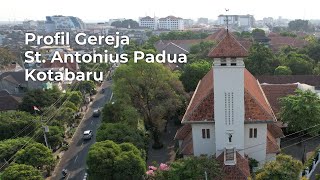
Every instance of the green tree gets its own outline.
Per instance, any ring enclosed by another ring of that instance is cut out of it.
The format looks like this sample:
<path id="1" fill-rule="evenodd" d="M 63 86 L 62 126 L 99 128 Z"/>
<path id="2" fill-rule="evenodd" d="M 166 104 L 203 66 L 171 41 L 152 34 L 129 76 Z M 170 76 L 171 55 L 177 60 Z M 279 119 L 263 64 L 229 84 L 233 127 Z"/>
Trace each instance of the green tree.
<path id="1" fill-rule="evenodd" d="M 68 93 L 69 99 L 69 101 L 73 103 L 78 107 L 82 104 L 83 100 L 82 95 L 80 91 L 70 91 L 72 92 Z"/>
<path id="2" fill-rule="evenodd" d="M 319 62 L 320 62 L 320 42 L 318 39 L 318 41 L 311 43 L 310 43 L 305 47 L 306 53 L 310 58 L 314 59 L 316 63 Z"/>
<path id="3" fill-rule="evenodd" d="M 283 61 L 283 64 L 291 69 L 293 75 L 299 75 L 312 74 L 313 70 L 313 62 L 314 62 L 311 58 L 304 54 L 299 54 L 295 52 L 290 52 L 285 58 Z"/>
<path id="4" fill-rule="evenodd" d="M 313 73 L 315 75 L 320 75 L 320 63 L 319 61 L 315 67 L 314 66 Z"/>
<path id="5" fill-rule="evenodd" d="M 278 66 L 275 70 L 274 74 L 277 75 L 291 75 L 292 73 L 292 72 L 290 68 L 286 66 Z"/>
<path id="6" fill-rule="evenodd" d="M 142 149 L 146 149 L 146 141 L 142 133 L 137 130 L 134 129 L 129 127 L 125 124 L 119 123 L 104 123 L 99 128 L 97 132 L 97 138 L 96 136 L 97 142 L 108 140 L 109 140 L 113 141 L 117 143 L 121 143 L 128 142 L 134 144 L 137 148 Z"/>
<path id="7" fill-rule="evenodd" d="M 207 174 L 208 179 L 215 179 L 220 176 L 222 172 L 221 171 L 219 163 L 218 163 L 214 157 L 210 157 L 202 156 L 198 157 L 194 156 L 193 157 L 189 157 L 177 160 L 172 163 L 168 171 L 157 171 L 155 174 L 156 179 L 162 180 L 171 179 L 205 179 L 205 175 L 204 172 L 208 173 Z"/>
<path id="8" fill-rule="evenodd" d="M 36 107 L 42 108 L 40 110 L 45 107 L 51 106 L 62 94 L 60 90 L 59 90 L 55 85 L 53 89 L 45 90 L 37 89 L 33 90 L 29 90 L 25 95 L 22 100 L 22 103 L 20 104 L 20 108 L 22 111 L 26 111 L 31 113 L 35 113 L 33 106 L 38 106 Z"/>
<path id="9" fill-rule="evenodd" d="M 120 66 L 116 71 L 114 77 L 114 95 L 116 100 L 120 99 L 128 104 L 132 104 L 136 108 L 143 118 L 147 127 L 152 133 L 154 142 L 153 147 L 158 148 L 162 147 L 162 144 L 160 140 L 160 133 L 164 129 L 166 121 L 174 117 L 178 109 L 183 105 L 185 98 L 185 94 L 181 83 L 171 71 L 160 64 L 154 63 L 147 63 L 144 61 L 140 61 L 137 63 L 129 62 L 129 64 Z"/>
<path id="10" fill-rule="evenodd" d="M 115 21 L 111 23 L 111 26 L 115 26 L 117 28 L 137 28 L 139 27 L 139 23 L 138 22 L 131 19 L 126 19 L 128 20 L 119 21 Z"/>
<path id="11" fill-rule="evenodd" d="M 203 77 L 210 69 L 211 68 L 211 64 L 209 62 L 205 61 L 199 61 L 189 64 L 187 64 L 184 68 L 184 70 L 181 75 L 180 78 L 183 84 L 185 89 L 187 92 L 194 91 L 198 83 Z"/>
<path id="12" fill-rule="evenodd" d="M 0 48 L 0 68 L 4 67 L 14 62 L 17 58 L 9 49 L 4 48 Z"/>
<path id="13" fill-rule="evenodd" d="M 14 136 L 21 137 L 26 136 L 30 136 L 34 135 L 34 130 L 39 126 L 40 122 L 39 118 L 38 116 L 34 116 L 26 112 L 19 111 L 13 112 L 7 111 L 9 112 L 1 112 L 0 115 L 0 140 L 9 139 L 13 137 Z"/>
<path id="14" fill-rule="evenodd" d="M 196 39 L 204 39 L 209 36 L 209 34 L 204 32 L 200 32 L 186 31 L 181 32 L 179 31 L 171 31 L 167 33 L 161 33 L 159 36 L 161 40 L 179 40 Z"/>
<path id="15" fill-rule="evenodd" d="M 77 111 L 78 109 L 78 107 L 72 102 L 68 100 L 64 102 L 63 107 L 67 108 L 71 108 L 72 110 Z"/>
<path id="16" fill-rule="evenodd" d="M 314 26 L 307 20 L 306 20 L 296 19 L 298 20 L 290 21 L 288 25 L 288 29 L 292 31 L 296 31 L 313 32 L 314 30 Z"/>
<path id="17" fill-rule="evenodd" d="M 297 180 L 299 179 L 299 175 L 302 170 L 303 166 L 301 162 L 297 160 L 296 160 L 290 156 L 282 154 L 279 155 L 277 155 L 276 159 L 277 160 L 266 163 L 263 168 L 259 171 L 257 172 L 256 177 L 257 180 Z"/>
<path id="18" fill-rule="evenodd" d="M 75 124 L 75 118 L 74 116 L 76 111 L 74 109 L 67 107 L 65 107 L 61 109 L 56 116 L 56 120 L 57 119 L 64 122 L 65 124 L 66 122 L 68 126 L 71 126 L 74 122 Z"/>
<path id="19" fill-rule="evenodd" d="M 17 152 L 16 157 L 16 162 L 20 164 L 32 165 L 34 167 L 43 169 L 44 166 L 49 167 L 53 166 L 54 160 L 51 150 L 46 147 L 45 145 L 38 143 L 34 143 L 27 146 L 27 147 Z"/>
<path id="20" fill-rule="evenodd" d="M 95 85 L 93 81 L 81 81 L 77 87 L 77 90 L 83 93 L 90 93 L 95 89 Z"/>
<path id="21" fill-rule="evenodd" d="M 44 178 L 42 176 L 41 172 L 35 168 L 29 165 L 21 164 L 13 164 L 4 170 L 1 176 L 1 179 L 6 180 L 43 180 Z"/>
<path id="22" fill-rule="evenodd" d="M 62 144 L 64 136 L 64 128 L 60 126 L 49 126 L 49 132 L 46 133 L 47 137 L 48 144 L 54 149 Z M 41 127 L 37 132 L 39 136 L 38 137 L 37 142 L 39 142 L 43 144 L 45 144 L 45 141 L 43 135 L 43 130 Z"/>
<path id="23" fill-rule="evenodd" d="M 132 106 L 127 104 L 126 102 L 122 102 L 121 100 L 116 100 L 118 101 L 106 103 L 102 111 L 102 121 L 108 123 L 124 123 L 130 126 L 131 127 L 136 128 L 138 123 L 141 119 L 140 115 L 137 111 L 137 109 Z"/>
<path id="24" fill-rule="evenodd" d="M 205 60 L 209 62 L 212 62 L 212 59 L 208 58 L 208 54 L 216 44 L 216 42 L 210 41 L 203 41 L 198 44 L 192 45 L 190 48 L 190 54 L 188 54 L 188 62 L 191 63 L 201 61 L 201 59 Z"/>
<path id="25" fill-rule="evenodd" d="M 141 156 L 140 151 L 134 146 L 127 143 L 122 144 L 118 145 L 112 141 L 107 140 L 107 141 L 98 142 L 91 146 L 89 151 L 87 160 L 87 164 L 89 168 L 88 172 L 90 177 L 94 179 L 108 179 L 112 180 L 129 179 L 141 179 L 146 170 L 146 165 L 144 161 Z"/>
<path id="26" fill-rule="evenodd" d="M 320 123 L 320 99 L 318 95 L 314 93 L 309 90 L 305 91 L 297 90 L 295 95 L 291 95 L 284 97 L 280 99 L 281 108 L 280 113 L 280 117 L 282 121 L 288 123 L 288 129 L 291 131 L 299 131 L 304 129 L 307 127 L 311 127 L 316 125 Z M 317 129 L 311 128 L 306 131 L 312 135 L 317 135 L 318 133 Z"/>
<path id="27" fill-rule="evenodd" d="M 23 145 L 27 144 L 27 143 L 31 144 L 35 142 L 30 138 L 26 138 L 26 137 L 24 138 L 9 139 L 1 141 L 0 142 L 0 164 L 5 163 L 5 161 L 7 161 L 19 150 L 23 147 Z"/>
<path id="28" fill-rule="evenodd" d="M 275 59 L 274 55 L 270 49 L 262 44 L 254 43 L 250 48 L 249 52 L 249 56 L 245 59 L 245 63 L 246 67 L 251 73 L 255 75 L 259 75 L 272 74 L 274 70 L 273 64 Z"/>

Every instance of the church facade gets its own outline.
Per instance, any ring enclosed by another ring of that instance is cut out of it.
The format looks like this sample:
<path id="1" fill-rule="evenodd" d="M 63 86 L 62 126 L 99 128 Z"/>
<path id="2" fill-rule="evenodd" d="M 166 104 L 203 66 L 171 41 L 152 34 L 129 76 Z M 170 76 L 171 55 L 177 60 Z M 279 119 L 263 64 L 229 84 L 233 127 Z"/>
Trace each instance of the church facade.
<path id="1" fill-rule="evenodd" d="M 226 32 L 225 36 L 209 54 L 208 56 L 213 59 L 213 67 L 199 82 L 185 113 L 182 120 L 183 125 L 176 133 L 175 139 L 179 141 L 179 152 L 185 156 L 198 156 L 202 155 L 215 156 L 217 160 L 221 162 L 223 171 L 227 172 L 225 179 L 247 179 L 250 175 L 248 160 L 250 158 L 256 159 L 261 167 L 265 162 L 275 159 L 276 154 L 280 152 L 280 139 L 283 135 L 282 131 L 276 124 L 277 120 L 260 84 L 252 74 L 245 68 L 244 59 L 248 54 L 247 50 L 239 43 L 231 33 Z"/>

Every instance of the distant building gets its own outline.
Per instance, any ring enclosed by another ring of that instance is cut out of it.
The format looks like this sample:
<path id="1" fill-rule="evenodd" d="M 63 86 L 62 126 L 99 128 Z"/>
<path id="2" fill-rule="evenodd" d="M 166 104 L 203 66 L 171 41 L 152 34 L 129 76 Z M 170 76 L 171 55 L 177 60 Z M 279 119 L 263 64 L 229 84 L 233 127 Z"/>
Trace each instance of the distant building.
<path id="1" fill-rule="evenodd" d="M 218 18 L 218 25 L 225 25 L 227 24 L 226 20 L 226 16 L 228 16 L 228 23 L 230 26 L 241 27 L 248 27 L 246 28 L 253 27 L 255 23 L 255 21 L 254 17 L 255 16 L 247 14 L 249 15 L 219 15 Z"/>
<path id="2" fill-rule="evenodd" d="M 158 29 L 158 21 L 156 17 L 153 18 L 149 16 L 145 16 L 147 17 L 143 17 L 139 18 L 139 25 L 140 27 L 144 27 L 149 28 L 154 30 Z"/>
<path id="3" fill-rule="evenodd" d="M 71 16 L 65 16 L 58 15 L 54 16 L 46 16 L 45 29 L 47 33 L 49 33 L 59 31 L 69 31 L 82 30 L 85 28 L 85 24 L 84 23 L 80 18 Z"/>
<path id="4" fill-rule="evenodd" d="M 209 22 L 209 19 L 207 18 L 198 18 L 198 19 L 197 23 L 200 24 L 206 24 L 206 26 Z"/>
<path id="5" fill-rule="evenodd" d="M 184 30 L 184 20 L 182 18 L 173 16 L 168 16 L 164 18 L 160 18 L 159 21 L 159 29 L 177 30 Z"/>
<path id="6" fill-rule="evenodd" d="M 108 22 L 110 26 L 113 22 L 120 21 L 121 21 L 121 22 L 127 19 L 123 18 L 118 18 L 116 19 L 109 19 L 109 22 Z"/>
<path id="7" fill-rule="evenodd" d="M 184 22 L 184 26 L 185 28 L 189 28 L 193 26 L 194 24 L 194 20 L 190 19 L 185 19 L 183 20 Z"/>

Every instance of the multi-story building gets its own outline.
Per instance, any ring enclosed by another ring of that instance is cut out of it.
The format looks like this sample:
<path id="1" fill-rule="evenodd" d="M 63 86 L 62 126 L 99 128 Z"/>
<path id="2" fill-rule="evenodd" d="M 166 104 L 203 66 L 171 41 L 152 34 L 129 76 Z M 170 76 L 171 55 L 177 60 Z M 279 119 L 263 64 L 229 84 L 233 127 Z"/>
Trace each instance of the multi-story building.
<path id="1" fill-rule="evenodd" d="M 159 29 L 177 30 L 184 30 L 184 20 L 182 18 L 173 16 L 168 16 L 164 18 L 160 18 L 159 21 Z"/>
<path id="2" fill-rule="evenodd" d="M 218 24 L 221 25 L 226 25 L 227 23 L 227 19 L 226 19 L 228 16 L 228 25 L 238 27 L 248 27 L 246 28 L 253 27 L 255 23 L 255 21 L 254 17 L 255 16 L 247 14 L 249 15 L 219 15 L 218 18 Z"/>
<path id="3" fill-rule="evenodd" d="M 85 24 L 84 23 L 81 19 L 77 17 L 69 16 L 55 15 L 57 16 L 46 16 L 45 28 L 46 32 L 48 32 L 65 31 L 83 30 L 85 28 Z"/>
<path id="4" fill-rule="evenodd" d="M 209 23 L 209 19 L 207 18 L 198 18 L 197 24 L 198 23 L 199 24 L 203 24 L 207 25 Z"/>
<path id="5" fill-rule="evenodd" d="M 148 28 L 156 30 L 157 28 L 158 30 L 158 21 L 156 17 L 153 18 L 149 16 L 145 16 L 147 17 L 140 17 L 139 20 L 139 26 Z"/>

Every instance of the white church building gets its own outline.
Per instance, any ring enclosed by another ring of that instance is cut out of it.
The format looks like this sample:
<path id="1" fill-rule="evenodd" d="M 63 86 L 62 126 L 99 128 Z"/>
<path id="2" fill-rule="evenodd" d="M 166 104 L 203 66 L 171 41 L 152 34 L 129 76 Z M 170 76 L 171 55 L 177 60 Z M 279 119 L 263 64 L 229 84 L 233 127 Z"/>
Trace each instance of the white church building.
<path id="1" fill-rule="evenodd" d="M 214 64 L 211 70 L 200 80 L 184 115 L 182 121 L 183 126 L 176 133 L 175 139 L 179 141 L 179 145 L 180 153 L 186 156 L 193 156 L 208 155 L 215 156 L 222 166 L 225 175 L 223 179 L 247 179 L 250 175 L 248 160 L 250 158 L 256 159 L 261 166 L 268 161 L 275 159 L 276 154 L 280 152 L 280 139 L 283 135 L 281 129 L 275 124 L 277 120 L 263 91 L 260 84 L 252 74 L 245 68 L 244 59 L 248 54 L 247 50 L 239 43 L 231 33 L 227 32 L 224 37 L 212 51 L 207 55 L 213 59 Z"/>

